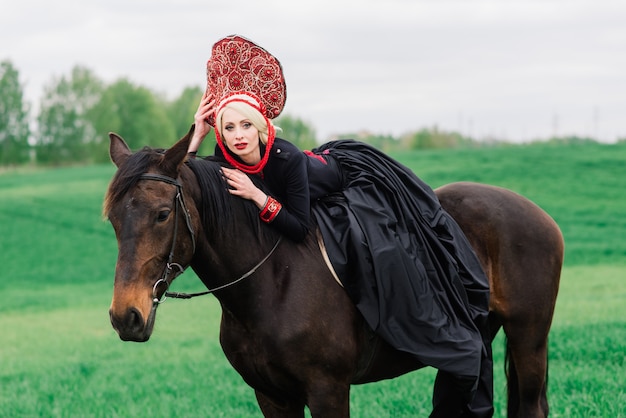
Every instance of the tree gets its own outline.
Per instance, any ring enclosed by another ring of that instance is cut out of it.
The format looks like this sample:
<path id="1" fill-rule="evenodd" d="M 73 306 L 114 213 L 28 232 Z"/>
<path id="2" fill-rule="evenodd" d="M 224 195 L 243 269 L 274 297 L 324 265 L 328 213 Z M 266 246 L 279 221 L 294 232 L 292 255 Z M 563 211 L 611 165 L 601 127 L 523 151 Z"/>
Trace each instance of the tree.
<path id="1" fill-rule="evenodd" d="M 38 119 L 37 162 L 57 164 L 72 162 L 92 162 L 91 151 L 97 140 L 96 132 L 92 123 L 88 116 L 93 107 L 99 102 L 102 94 L 103 84 L 91 71 L 83 67 L 77 66 L 71 72 L 71 76 L 53 79 L 51 83 L 44 87 L 44 95 L 42 99 Z"/>
<path id="2" fill-rule="evenodd" d="M 13 164 L 19 164 L 28 161 L 30 146 L 28 142 L 30 131 L 28 120 L 28 107 L 23 98 L 23 92 L 22 87 L 19 82 L 19 76 L 18 72 L 9 61 L 4 61 L 0 63 L 0 164 L 4 165 Z"/>
<path id="3" fill-rule="evenodd" d="M 419 131 L 406 136 L 403 140 L 408 144 L 408 148 L 413 149 L 433 149 L 456 148 L 463 146 L 473 145 L 471 139 L 466 138 L 459 134 L 454 132 L 448 132 L 439 130 L 437 126 L 436 126 L 431 129 L 422 129 Z"/>
<path id="4" fill-rule="evenodd" d="M 123 137 L 131 149 L 136 149 L 146 146 L 168 148 L 179 139 L 172 123 L 168 118 L 166 110 L 167 105 L 166 101 L 156 95 L 150 90 L 144 87 L 136 86 L 126 79 L 121 79 L 106 88 L 99 102 L 92 110 L 91 119 L 98 134 L 102 139 L 97 150 L 96 161 L 101 162 L 108 161 L 108 138 L 104 138 L 108 132 L 114 132 Z"/>
<path id="5" fill-rule="evenodd" d="M 309 150 L 316 147 L 318 143 L 316 139 L 316 133 L 314 128 L 300 119 L 286 115 L 278 118 L 276 121 L 275 125 L 281 128 L 283 131 L 277 131 L 277 136 L 280 137 L 282 136 L 302 150 Z"/>
<path id="6" fill-rule="evenodd" d="M 194 123 L 194 115 L 197 110 L 198 106 L 203 94 L 203 90 L 199 87 L 189 87 L 185 88 L 179 97 L 167 105 L 167 113 L 169 118 L 172 122 L 175 131 L 180 138 L 189 131 L 190 126 Z"/>

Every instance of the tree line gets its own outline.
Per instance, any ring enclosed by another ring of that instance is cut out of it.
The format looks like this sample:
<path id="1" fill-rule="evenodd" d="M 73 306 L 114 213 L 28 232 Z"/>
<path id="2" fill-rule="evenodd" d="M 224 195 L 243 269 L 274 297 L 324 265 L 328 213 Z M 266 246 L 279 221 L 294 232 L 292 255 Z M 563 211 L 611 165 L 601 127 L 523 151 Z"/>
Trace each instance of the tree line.
<path id="1" fill-rule="evenodd" d="M 121 78 L 107 85 L 91 70 L 82 66 L 75 66 L 68 75 L 53 78 L 44 86 L 38 109 L 37 115 L 30 115 L 31 104 L 26 102 L 18 71 L 9 60 L 0 62 L 0 166 L 11 166 L 24 164 L 55 165 L 100 163 L 108 161 L 108 132 L 116 132 L 126 140 L 131 149 L 137 149 L 147 145 L 157 148 L 166 148 L 188 131 L 193 121 L 193 117 L 203 93 L 199 86 L 185 88 L 179 96 L 170 100 L 150 89 L 136 84 L 125 78 Z M 303 149 L 313 148 L 317 143 L 314 130 L 302 120 L 288 116 L 279 119 L 279 126 L 290 133 L 290 139 Z M 199 154 L 208 155 L 212 153 L 211 145 L 205 143 Z"/>
<path id="2" fill-rule="evenodd" d="M 19 72 L 9 60 L 0 62 L 0 166 L 13 166 L 26 164 L 49 165 L 87 164 L 108 162 L 108 132 L 116 132 L 124 138 L 133 150 L 147 145 L 158 148 L 166 148 L 187 132 L 193 121 L 193 117 L 203 93 L 202 87 L 194 86 L 185 88 L 179 96 L 171 100 L 148 88 L 134 83 L 126 78 L 121 78 L 109 84 L 104 83 L 92 70 L 82 66 L 75 66 L 69 74 L 53 78 L 44 86 L 38 109 L 37 115 L 31 115 L 31 105 L 25 101 L 22 86 L 19 81 Z M 400 138 L 369 133 L 347 133 L 336 138 L 354 138 L 368 143 L 386 152 L 411 149 L 450 148 L 485 145 L 485 141 L 478 141 L 455 132 L 446 132 L 434 127 L 408 133 Z M 314 127 L 298 118 L 286 115 L 278 118 L 276 124 L 281 127 L 284 135 L 301 149 L 311 149 L 319 144 Z M 206 141 L 199 151 L 199 155 L 210 155 L 212 151 L 210 141 Z"/>

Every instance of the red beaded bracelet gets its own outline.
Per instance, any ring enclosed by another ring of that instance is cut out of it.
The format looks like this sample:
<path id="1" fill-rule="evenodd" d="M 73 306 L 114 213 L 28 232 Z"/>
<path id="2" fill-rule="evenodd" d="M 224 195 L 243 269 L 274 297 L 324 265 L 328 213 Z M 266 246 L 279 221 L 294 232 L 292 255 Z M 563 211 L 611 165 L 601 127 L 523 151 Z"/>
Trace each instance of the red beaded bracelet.
<path id="1" fill-rule="evenodd" d="M 269 223 L 277 216 L 282 207 L 281 203 L 269 195 L 264 206 L 259 215 L 262 221 Z"/>

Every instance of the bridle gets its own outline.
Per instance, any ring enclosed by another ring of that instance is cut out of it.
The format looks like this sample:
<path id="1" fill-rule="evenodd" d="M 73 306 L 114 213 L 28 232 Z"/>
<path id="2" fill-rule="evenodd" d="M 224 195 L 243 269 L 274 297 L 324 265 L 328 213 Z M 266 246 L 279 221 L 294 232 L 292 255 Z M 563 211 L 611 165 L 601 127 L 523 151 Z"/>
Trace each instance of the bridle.
<path id="1" fill-rule="evenodd" d="M 178 214 L 179 209 L 183 211 L 188 231 L 192 241 L 193 252 L 195 253 L 196 244 L 194 231 L 191 222 L 191 218 L 185 202 L 182 187 L 178 180 L 168 176 L 154 173 L 145 173 L 138 178 L 141 180 L 151 180 L 163 182 L 174 185 L 176 188 L 174 216 L 174 231 L 170 251 L 166 265 L 160 279 L 155 282 L 152 293 L 153 299 L 153 304 L 159 304 L 164 301 L 167 295 L 169 287 L 174 279 L 184 272 L 184 268 L 181 264 L 173 262 L 177 239 L 179 218 Z M 158 295 L 158 290 L 163 284 L 165 287 L 165 292 L 163 292 L 161 299 Z"/>
<path id="2" fill-rule="evenodd" d="M 173 238 L 167 263 L 161 277 L 155 282 L 152 293 L 153 301 L 153 310 L 168 297 L 183 299 L 187 299 L 212 293 L 223 289 L 233 285 L 252 275 L 273 253 L 276 249 L 281 241 L 282 237 L 279 237 L 275 244 L 266 256 L 262 259 L 250 270 L 238 278 L 223 285 L 202 292 L 192 293 L 169 292 L 168 290 L 174 279 L 184 272 L 185 268 L 181 264 L 173 262 L 178 232 L 178 212 L 180 208 L 185 216 L 185 222 L 192 241 L 193 254 L 195 252 L 196 246 L 195 235 L 191 221 L 191 217 L 187 208 L 184 198 L 182 186 L 177 179 L 164 175 L 153 173 L 145 173 L 138 178 L 141 180 L 150 180 L 164 182 L 176 186 L 175 206 L 174 213 L 175 218 Z M 160 286 L 165 286 L 165 290 L 160 297 L 158 295 Z"/>

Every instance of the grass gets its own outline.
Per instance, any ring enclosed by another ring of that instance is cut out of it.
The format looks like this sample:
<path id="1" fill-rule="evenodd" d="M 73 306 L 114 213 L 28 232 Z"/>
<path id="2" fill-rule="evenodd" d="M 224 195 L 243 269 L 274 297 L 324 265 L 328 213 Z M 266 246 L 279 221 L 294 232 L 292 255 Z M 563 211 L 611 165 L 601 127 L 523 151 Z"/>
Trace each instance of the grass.
<path id="1" fill-rule="evenodd" d="M 6 312 L 0 316 L 0 327 L 3 331 L 3 343 L 0 351 L 3 361 L 0 380 L 3 391 L 0 397 L 0 416 L 59 416 L 93 417 L 132 416 L 179 417 L 206 416 L 243 417 L 260 415 L 251 391 L 225 360 L 218 343 L 219 306 L 213 297 L 184 301 L 169 301 L 161 307 L 153 338 L 145 344 L 122 343 L 111 328 L 106 313 L 110 297 L 108 285 L 62 285 L 62 293 L 78 300 L 86 296 L 86 301 L 61 308 Z M 626 417 L 626 368 L 624 362 L 626 350 L 626 330 L 622 317 L 614 313 L 623 311 L 626 289 L 622 282 L 626 267 L 587 267 L 566 267 L 550 343 L 550 397 L 553 417 Z M 434 371 L 428 368 L 390 381 L 352 387 L 353 417 L 427 416 Z M 502 337 L 495 344 L 495 386 L 498 412 L 504 410 L 505 383 L 502 368 Z M 45 288 L 30 292 L 34 298 L 43 299 L 54 295 Z M 193 281 L 193 277 L 184 277 L 183 281 Z"/>
<path id="2" fill-rule="evenodd" d="M 188 301 L 169 301 L 161 306 L 152 339 L 144 344 L 122 343 L 110 325 L 107 312 L 112 292 L 112 279 L 117 249 L 113 231 L 101 218 L 101 201 L 114 169 L 109 165 L 4 173 L 0 175 L 0 253 L 2 258 L 0 320 L 0 417 L 190 417 L 194 416 L 233 417 L 261 416 L 252 391 L 226 361 L 218 342 L 220 308 L 212 296 Z M 566 238 L 566 261 L 550 342 L 550 398 L 552 417 L 626 417 L 626 282 L 626 246 L 623 210 L 626 205 L 625 147 L 588 144 L 558 147 L 541 144 L 521 147 L 417 152 L 397 156 L 434 187 L 454 180 L 472 180 L 509 187 L 535 200 L 557 220 Z M 427 416 L 435 371 L 427 369 L 384 382 L 352 387 L 351 402 L 353 417 Z M 497 416 L 504 416 L 503 340 L 500 334 L 494 344 L 496 403 Z M 202 289 L 192 273 L 186 273 L 175 283 L 176 290 L 186 291 Z"/>
<path id="3" fill-rule="evenodd" d="M 426 182 L 435 187 L 451 182 L 462 180 L 481 182 L 509 188 L 531 199 L 549 213 L 558 223 L 564 235 L 566 243 L 566 264 L 624 263 L 626 256 L 626 219 L 623 215 L 626 207 L 626 171 L 626 143 L 607 145 L 593 143 L 560 145 L 538 143 L 530 145 L 460 150 L 451 152 L 444 150 L 416 152 L 396 156 L 422 177 Z"/>

